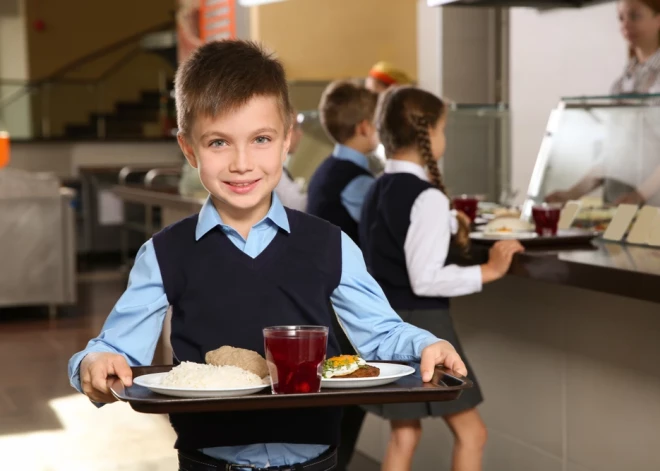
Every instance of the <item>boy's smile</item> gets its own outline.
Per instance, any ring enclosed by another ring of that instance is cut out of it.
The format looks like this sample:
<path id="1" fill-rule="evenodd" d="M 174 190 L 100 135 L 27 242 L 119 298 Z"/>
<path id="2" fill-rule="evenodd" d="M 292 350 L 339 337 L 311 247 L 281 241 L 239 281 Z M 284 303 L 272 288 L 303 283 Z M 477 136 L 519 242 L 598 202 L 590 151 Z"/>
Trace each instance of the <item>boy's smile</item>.
<path id="1" fill-rule="evenodd" d="M 261 180 L 260 178 L 255 180 L 243 181 L 237 180 L 239 181 L 227 181 L 223 182 L 228 186 L 230 190 L 238 194 L 246 194 L 252 191 Z"/>
<path id="2" fill-rule="evenodd" d="M 226 224 L 237 222 L 254 224 L 265 217 L 270 207 L 271 193 L 279 182 L 290 143 L 291 133 L 285 127 L 279 103 L 275 97 L 265 96 L 256 96 L 238 108 L 227 111 L 215 117 L 200 116 L 195 119 L 189 136 L 180 135 L 179 140 L 182 149 L 190 164 L 198 169 L 201 181 L 212 197 L 217 210 Z"/>

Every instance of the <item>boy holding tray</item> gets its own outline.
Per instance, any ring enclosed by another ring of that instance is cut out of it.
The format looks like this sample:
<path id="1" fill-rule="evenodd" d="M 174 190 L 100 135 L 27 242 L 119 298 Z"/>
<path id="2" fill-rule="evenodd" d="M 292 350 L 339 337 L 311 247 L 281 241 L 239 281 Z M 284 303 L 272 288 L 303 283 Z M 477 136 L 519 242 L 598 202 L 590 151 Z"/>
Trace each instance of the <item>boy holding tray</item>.
<path id="1" fill-rule="evenodd" d="M 253 43 L 235 40 L 210 43 L 199 48 L 178 70 L 175 82 L 180 146 L 189 163 L 199 171 L 200 178 L 210 195 L 199 214 L 165 228 L 141 247 L 130 275 L 128 286 L 108 317 L 101 333 L 69 361 L 69 375 L 73 386 L 97 403 L 113 402 L 106 379 L 117 375 L 126 387 L 132 384 L 131 366 L 151 364 L 167 309 L 173 307 L 171 340 L 175 363 L 186 361 L 204 363 L 205 353 L 225 344 L 264 353 L 263 328 L 274 325 L 330 325 L 335 310 L 353 344 L 364 359 L 420 361 L 423 380 L 430 381 L 436 363 L 466 375 L 466 368 L 451 344 L 402 321 L 390 307 L 380 287 L 367 272 L 360 249 L 335 226 L 304 213 L 284 208 L 273 191 L 279 181 L 291 138 L 291 108 L 283 66 Z M 181 470 L 196 471 L 235 469 L 284 469 L 323 471 L 335 469 L 341 412 L 336 407 L 293 410 L 268 410 L 225 413 L 171 414 Z M 342 354 L 331 329 L 327 350 L 328 357 Z"/>

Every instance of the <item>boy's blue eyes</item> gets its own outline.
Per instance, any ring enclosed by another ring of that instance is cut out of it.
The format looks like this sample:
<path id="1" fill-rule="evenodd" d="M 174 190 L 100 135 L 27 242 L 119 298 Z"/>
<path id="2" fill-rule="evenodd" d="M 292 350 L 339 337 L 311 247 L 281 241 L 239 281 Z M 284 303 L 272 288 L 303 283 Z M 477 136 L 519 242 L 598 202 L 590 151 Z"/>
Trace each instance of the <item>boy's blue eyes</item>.
<path id="1" fill-rule="evenodd" d="M 222 139 L 216 139 L 218 140 L 214 140 L 209 143 L 209 147 L 223 147 L 227 145 L 228 145 L 227 141 Z M 257 136 L 259 137 L 255 138 L 254 142 L 258 144 L 265 144 L 271 142 L 272 140 L 270 137 L 266 136 Z"/>

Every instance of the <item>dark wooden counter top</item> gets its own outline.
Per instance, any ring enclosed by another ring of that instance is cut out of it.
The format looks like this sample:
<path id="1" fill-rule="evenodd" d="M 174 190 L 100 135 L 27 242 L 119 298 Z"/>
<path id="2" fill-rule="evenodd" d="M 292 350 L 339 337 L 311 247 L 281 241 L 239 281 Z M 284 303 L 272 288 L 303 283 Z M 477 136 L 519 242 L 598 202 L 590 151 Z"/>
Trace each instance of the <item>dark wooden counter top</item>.
<path id="1" fill-rule="evenodd" d="M 528 250 L 524 253 L 516 256 L 509 273 L 515 276 L 520 276 L 542 281 L 566 285 L 633 298 L 660 303 L 660 249 L 594 241 L 588 246 L 563 249 Z"/>

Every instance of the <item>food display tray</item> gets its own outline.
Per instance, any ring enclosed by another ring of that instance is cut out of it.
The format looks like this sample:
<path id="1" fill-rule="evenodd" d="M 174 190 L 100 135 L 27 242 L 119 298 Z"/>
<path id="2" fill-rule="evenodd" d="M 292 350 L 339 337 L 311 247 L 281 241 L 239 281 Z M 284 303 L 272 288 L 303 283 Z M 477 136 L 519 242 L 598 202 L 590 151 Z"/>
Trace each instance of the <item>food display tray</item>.
<path id="1" fill-rule="evenodd" d="M 272 394 L 270 387 L 259 393 L 247 396 L 214 398 L 181 398 L 157 394 L 146 388 L 135 384 L 126 389 L 118 378 L 111 380 L 111 390 L 115 398 L 128 403 L 136 412 L 156 414 L 207 412 L 318 407 L 396 403 L 450 401 L 458 398 L 464 390 L 474 386 L 470 380 L 442 367 L 436 367 L 433 379 L 427 383 L 422 382 L 417 364 L 416 373 L 384 386 L 355 389 L 322 389 L 319 393 L 296 394 Z M 166 372 L 173 368 L 173 365 L 161 366 L 139 367 L 132 368 L 134 378 L 146 374 Z"/>
<path id="2" fill-rule="evenodd" d="M 592 240 L 600 236 L 598 232 L 588 230 L 576 229 L 570 229 L 566 230 L 561 230 L 554 236 L 539 236 L 526 239 L 522 237 L 519 241 L 524 247 L 544 247 L 581 246 L 590 245 Z M 499 240 L 506 240 L 510 238 L 495 239 L 497 238 L 482 239 L 471 238 L 471 242 L 476 245 L 493 245 Z M 513 236 L 511 239 L 515 239 Z"/>

